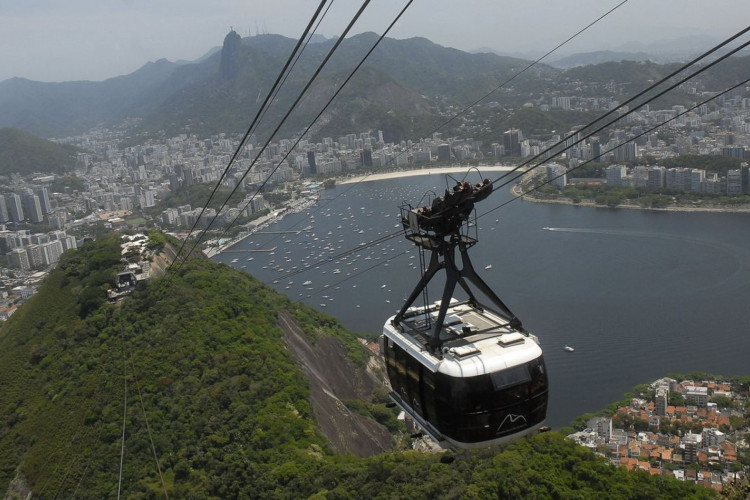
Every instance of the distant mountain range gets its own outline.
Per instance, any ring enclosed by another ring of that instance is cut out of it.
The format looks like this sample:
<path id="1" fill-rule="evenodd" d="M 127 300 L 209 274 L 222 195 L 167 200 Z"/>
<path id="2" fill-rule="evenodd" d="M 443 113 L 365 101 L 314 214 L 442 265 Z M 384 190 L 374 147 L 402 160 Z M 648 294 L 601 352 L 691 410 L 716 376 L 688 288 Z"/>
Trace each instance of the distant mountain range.
<path id="1" fill-rule="evenodd" d="M 552 66 L 565 69 L 581 66 L 600 64 L 609 62 L 630 61 L 653 61 L 658 62 L 655 57 L 645 52 L 620 52 L 606 50 L 600 51 L 573 54 L 550 62 Z"/>
<path id="2" fill-rule="evenodd" d="M 611 62 L 627 61 L 650 61 L 664 64 L 668 63 L 686 61 L 698 54 L 717 44 L 720 40 L 704 35 L 695 35 L 672 39 L 664 39 L 646 43 L 639 41 L 627 42 L 619 46 L 596 51 L 585 52 L 552 54 L 542 62 L 556 68 L 565 69 L 573 67 Z M 541 51 L 517 52 L 506 52 L 487 47 L 482 47 L 471 52 L 474 53 L 494 53 L 498 55 L 515 57 L 525 59 L 535 60 L 545 54 Z"/>
<path id="3" fill-rule="evenodd" d="M 279 35 L 262 35 L 245 38 L 237 45 L 238 35 L 229 34 L 221 50 L 211 50 L 200 60 L 190 63 L 174 63 L 163 59 L 146 65 L 131 74 L 98 82 L 81 81 L 58 83 L 45 83 L 16 78 L 0 82 L 0 125 L 22 128 L 43 137 L 72 135 L 83 132 L 96 125 L 113 123 L 129 117 L 142 119 L 139 133 L 150 134 L 163 129 L 167 134 L 191 131 L 207 133 L 241 131 L 246 127 L 296 42 Z M 399 40 L 385 38 L 317 127 L 321 133 L 334 134 L 375 127 L 385 131 L 387 136 L 399 137 L 423 122 L 432 124 L 437 118 L 433 101 L 437 99 L 459 102 L 478 97 L 492 84 L 507 78 L 526 64 L 522 60 L 490 54 L 472 54 L 440 46 L 422 38 Z M 377 39 L 374 33 L 365 33 L 346 39 L 290 120 L 283 133 L 297 132 L 319 110 L 330 94 Z M 267 117 L 268 122 L 280 117 L 333 44 L 333 39 L 320 38 L 308 46 Z M 556 70 L 541 64 L 513 83 L 519 87 L 531 81 L 537 74 L 554 75 Z M 228 72 L 221 73 L 222 61 Z M 232 53 L 222 59 L 229 49 Z"/>
<path id="4" fill-rule="evenodd" d="M 130 117 L 139 120 L 130 142 L 139 142 L 145 138 L 189 132 L 212 134 L 222 132 L 243 132 L 252 119 L 296 41 L 273 33 L 243 38 L 230 31 L 221 48 L 213 48 L 195 62 L 172 62 L 162 59 L 148 64 L 130 74 L 98 82 L 80 81 L 49 84 L 16 78 L 0 82 L 0 126 L 16 127 L 43 137 L 62 137 L 81 133 L 99 125 L 111 125 Z M 463 106 L 474 101 L 527 66 L 528 60 L 485 52 L 469 53 L 436 44 L 422 37 L 403 40 L 385 38 L 310 132 L 316 138 L 372 129 L 381 129 L 387 142 L 427 135 L 444 120 L 447 106 Z M 300 133 L 378 37 L 373 33 L 364 33 L 346 39 L 276 137 L 290 137 Z M 271 125 L 278 122 L 336 40 L 319 37 L 307 47 L 263 121 L 258 137 L 271 132 Z M 495 100 L 512 109 L 557 89 L 557 85 L 575 76 L 548 65 L 538 64 L 514 80 Z M 632 63 L 613 63 L 606 60 L 651 61 L 650 51 L 604 52 L 567 56 L 554 63 L 564 67 L 585 66 L 588 78 L 633 82 Z M 670 66 L 649 65 L 648 74 L 664 74 Z M 720 74 L 715 83 L 725 80 Z"/>

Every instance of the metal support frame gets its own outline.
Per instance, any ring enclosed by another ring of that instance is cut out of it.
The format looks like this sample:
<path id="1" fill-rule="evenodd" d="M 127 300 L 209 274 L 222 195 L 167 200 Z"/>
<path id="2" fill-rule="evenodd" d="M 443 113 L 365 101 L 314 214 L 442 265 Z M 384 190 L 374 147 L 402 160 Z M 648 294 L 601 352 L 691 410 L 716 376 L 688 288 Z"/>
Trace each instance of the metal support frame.
<path id="1" fill-rule="evenodd" d="M 438 210 L 421 209 L 415 209 L 409 204 L 402 205 L 402 221 L 406 237 L 420 248 L 420 253 L 428 249 L 431 253 L 429 263 L 421 278 L 401 309 L 393 319 L 393 325 L 399 327 L 408 310 L 438 272 L 445 269 L 446 278 L 436 322 L 431 326 L 432 331 L 428 340 L 428 347 L 434 351 L 439 350 L 442 344 L 440 333 L 457 284 L 468 294 L 470 304 L 474 307 L 484 309 L 477 299 L 469 286 L 469 282 L 485 295 L 497 308 L 496 312 L 507 320 L 510 327 L 526 334 L 520 321 L 475 271 L 468 254 L 468 249 L 479 241 L 468 235 L 468 230 L 472 225 L 468 222 L 473 213 L 473 227 L 476 231 L 476 217 L 473 204 L 487 197 L 492 191 L 492 184 L 485 180 L 484 184 L 477 185 L 476 190 L 470 186 L 464 191 L 457 187 L 452 194 L 446 190 L 445 200 Z M 457 247 L 461 258 L 461 269 L 457 265 L 455 253 Z M 428 315 L 425 304 L 425 315 Z"/>
<path id="2" fill-rule="evenodd" d="M 448 309 L 457 284 L 467 293 L 471 305 L 480 309 L 485 308 L 477 299 L 469 286 L 469 282 L 485 295 L 497 309 L 497 313 L 507 319 L 510 327 L 519 331 L 524 332 L 521 322 L 475 271 L 468 254 L 468 247 L 464 239 L 459 234 L 453 234 L 448 241 L 444 241 L 436 248 L 431 249 L 431 254 L 429 266 L 399 312 L 394 318 L 393 323 L 398 326 L 408 310 L 434 277 L 441 270 L 445 270 L 446 278 L 437 319 L 433 326 L 429 341 L 429 348 L 433 350 L 439 349 L 442 343 L 440 335 Z M 456 248 L 458 248 L 461 259 L 462 269 L 457 266 L 455 255 Z"/>

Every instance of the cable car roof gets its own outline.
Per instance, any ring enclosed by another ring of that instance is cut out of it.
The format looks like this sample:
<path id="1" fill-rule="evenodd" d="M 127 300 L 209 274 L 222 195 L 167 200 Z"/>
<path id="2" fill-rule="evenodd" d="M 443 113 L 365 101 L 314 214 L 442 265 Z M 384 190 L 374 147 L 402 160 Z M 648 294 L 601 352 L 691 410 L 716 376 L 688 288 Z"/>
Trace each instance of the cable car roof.
<path id="1" fill-rule="evenodd" d="M 384 325 L 384 335 L 404 349 L 410 355 L 432 372 L 440 372 L 453 377 L 468 377 L 492 373 L 526 363 L 543 355 L 536 336 L 529 334 L 523 334 L 509 326 L 507 320 L 485 309 L 481 310 L 466 303 L 460 303 L 454 299 L 449 307 L 440 336 L 443 343 L 440 353 L 432 354 L 428 348 L 430 328 L 421 307 L 409 308 L 414 314 L 402 320 L 404 328 L 400 331 L 391 324 L 392 317 Z M 429 311 L 432 322 L 437 319 L 439 300 Z"/>

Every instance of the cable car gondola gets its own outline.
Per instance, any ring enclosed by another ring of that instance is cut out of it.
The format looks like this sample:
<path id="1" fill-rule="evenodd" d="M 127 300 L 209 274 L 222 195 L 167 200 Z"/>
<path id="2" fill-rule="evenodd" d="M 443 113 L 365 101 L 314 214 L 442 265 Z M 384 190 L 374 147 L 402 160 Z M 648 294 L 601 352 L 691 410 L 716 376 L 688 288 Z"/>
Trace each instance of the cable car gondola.
<path id="1" fill-rule="evenodd" d="M 423 264 L 425 252 L 430 252 L 430 260 L 419 282 L 399 312 L 385 322 L 380 348 L 392 388 L 391 397 L 424 431 L 443 447 L 472 448 L 500 443 L 540 430 L 546 417 L 548 390 L 548 380 L 542 352 L 537 337 L 526 331 L 518 319 L 476 273 L 468 256 L 468 249 L 477 243 L 474 203 L 487 197 L 492 192 L 492 184 L 486 180 L 476 185 L 460 182 L 443 197 L 436 197 L 428 207 L 415 208 L 405 203 L 401 208 L 401 218 L 406 238 L 418 245 Z M 412 305 L 421 294 L 426 294 L 427 285 L 440 269 L 446 272 L 446 281 L 441 299 L 430 304 Z M 478 302 L 468 283 L 481 291 L 495 306 L 493 310 Z M 458 283 L 468 296 L 468 300 L 455 300 L 453 293 Z M 455 257 L 456 249 L 460 252 L 462 268 L 458 268 Z"/>

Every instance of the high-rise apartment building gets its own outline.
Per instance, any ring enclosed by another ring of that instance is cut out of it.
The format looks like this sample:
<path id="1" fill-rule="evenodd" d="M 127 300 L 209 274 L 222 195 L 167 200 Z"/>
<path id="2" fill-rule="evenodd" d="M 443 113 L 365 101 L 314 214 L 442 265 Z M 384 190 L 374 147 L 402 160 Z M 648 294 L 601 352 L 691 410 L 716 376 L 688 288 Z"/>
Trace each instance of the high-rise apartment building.
<path id="1" fill-rule="evenodd" d="M 23 222 L 25 218 L 24 212 L 22 207 L 21 198 L 18 194 L 13 193 L 8 197 L 9 204 L 10 214 L 12 222 L 17 223 Z"/>
<path id="2" fill-rule="evenodd" d="M 9 214 L 5 200 L 5 197 L 2 195 L 0 195 L 0 224 L 3 224 L 10 221 L 10 218 Z"/>
<path id="3" fill-rule="evenodd" d="M 43 214 L 50 214 L 52 211 L 51 203 L 49 197 L 48 191 L 46 187 L 41 187 L 36 190 L 36 195 L 38 196 L 41 208 Z"/>
<path id="4" fill-rule="evenodd" d="M 506 156 L 514 156 L 521 157 L 521 148 L 520 144 L 522 135 L 519 129 L 510 129 L 503 133 L 503 144 Z"/>
<path id="5" fill-rule="evenodd" d="M 30 221 L 34 223 L 39 223 L 43 221 L 43 216 L 40 202 L 39 197 L 33 194 L 29 193 L 24 196 L 24 207 L 26 211 L 27 216 Z"/>

